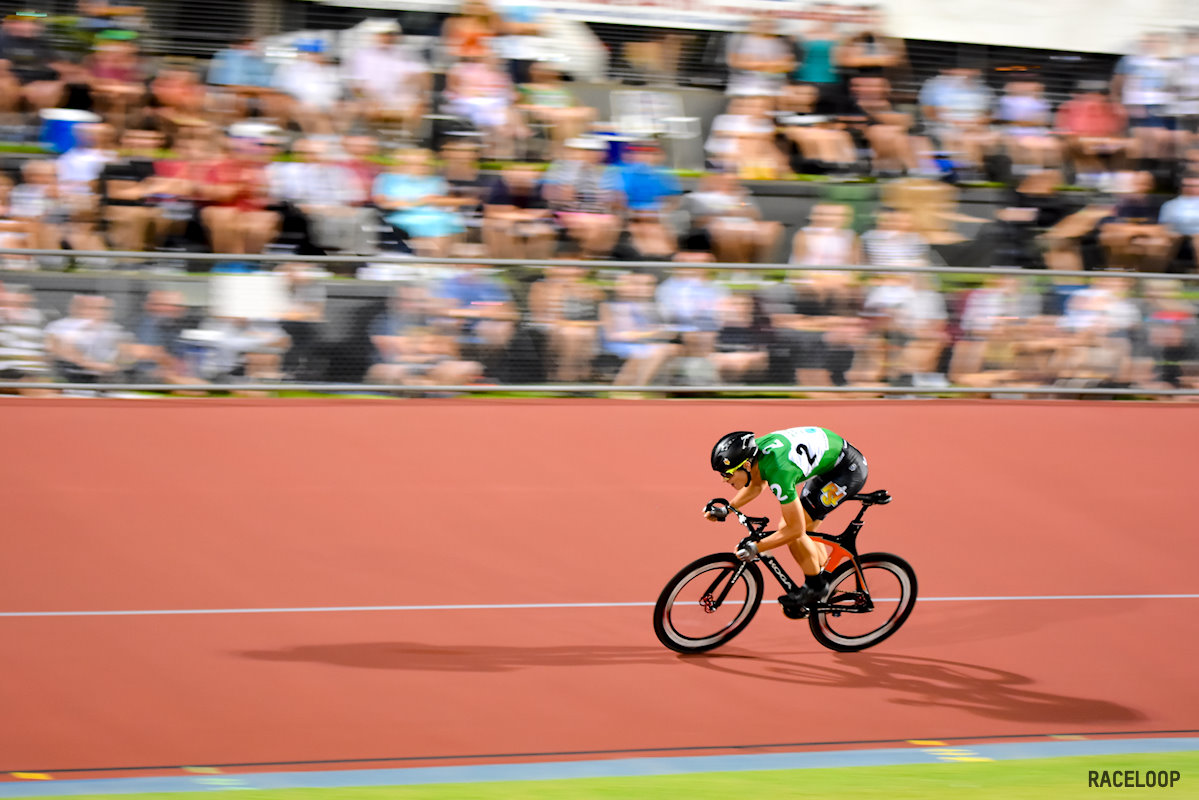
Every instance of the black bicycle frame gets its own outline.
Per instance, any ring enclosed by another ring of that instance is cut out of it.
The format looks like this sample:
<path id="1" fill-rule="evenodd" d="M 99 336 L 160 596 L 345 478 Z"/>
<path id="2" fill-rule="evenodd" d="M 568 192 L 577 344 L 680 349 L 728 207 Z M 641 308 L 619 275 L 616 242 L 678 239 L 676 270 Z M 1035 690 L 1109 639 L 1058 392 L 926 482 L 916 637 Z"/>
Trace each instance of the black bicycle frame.
<path id="1" fill-rule="evenodd" d="M 838 546 L 848 553 L 865 602 L 861 607 L 834 606 L 824 602 L 813 605 L 810 610 L 832 610 L 849 613 L 863 613 L 873 610 L 873 605 L 863 572 L 858 562 L 857 537 L 864 524 L 864 513 L 871 503 L 863 502 L 857 514 L 840 535 L 823 534 L 816 532 L 808 532 L 811 538 Z M 799 588 L 777 559 L 768 554 L 761 554 L 759 557 L 786 593 L 793 593 Z M 741 515 L 745 526 L 751 530 L 750 539 L 758 541 L 776 532 L 763 530 L 768 519 Z M 746 563 L 741 563 L 733 573 L 718 597 L 712 600 L 712 609 L 718 608 L 746 567 Z M 710 597 L 723 578 L 723 572 L 710 586 L 704 597 Z"/>

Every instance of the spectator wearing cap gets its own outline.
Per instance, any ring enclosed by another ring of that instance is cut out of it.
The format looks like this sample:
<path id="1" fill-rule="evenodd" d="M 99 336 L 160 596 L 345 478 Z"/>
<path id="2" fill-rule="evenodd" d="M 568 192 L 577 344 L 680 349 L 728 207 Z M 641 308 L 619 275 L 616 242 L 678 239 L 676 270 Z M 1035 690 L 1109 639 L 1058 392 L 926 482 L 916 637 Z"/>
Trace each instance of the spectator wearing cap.
<path id="1" fill-rule="evenodd" d="M 375 33 L 371 44 L 352 53 L 346 62 L 346 76 L 348 84 L 357 99 L 361 114 L 369 124 L 386 126 L 398 122 L 404 137 L 414 137 L 426 108 L 432 84 L 429 68 L 421 56 L 403 43 L 399 24 L 394 24 Z"/>
<path id="2" fill-rule="evenodd" d="M 273 85 L 291 99 L 289 115 L 306 134 L 329 134 L 345 128 L 351 120 L 344 113 L 342 76 L 339 69 L 328 63 L 325 43 L 317 39 L 304 39 L 297 43 L 297 53 L 293 60 L 279 67 L 273 75 Z"/>
<path id="3" fill-rule="evenodd" d="M 641 142 L 633 145 L 627 149 L 626 163 L 618 167 L 632 245 L 642 258 L 667 258 L 677 251 L 678 238 L 670 217 L 678 208 L 682 194 L 682 189 L 676 178 L 664 165 L 664 157 L 659 146 L 653 142 Z"/>
<path id="4" fill-rule="evenodd" d="M 551 207 L 569 237 L 587 257 L 602 258 L 608 256 L 616 243 L 621 227 L 617 213 L 621 199 L 620 177 L 605 164 L 607 145 L 601 140 L 588 137 L 579 137 L 567 142 L 567 154 L 550 165 L 545 177 L 545 191 Z"/>

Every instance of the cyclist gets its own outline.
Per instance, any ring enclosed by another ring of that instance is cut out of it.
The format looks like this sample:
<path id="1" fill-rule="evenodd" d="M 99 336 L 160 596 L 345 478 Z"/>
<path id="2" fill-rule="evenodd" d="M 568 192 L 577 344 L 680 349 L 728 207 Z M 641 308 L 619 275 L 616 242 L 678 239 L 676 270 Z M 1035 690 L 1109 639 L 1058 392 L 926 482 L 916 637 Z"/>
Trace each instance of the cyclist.
<path id="1" fill-rule="evenodd" d="M 805 584 L 778 598 L 785 610 L 795 610 L 824 599 L 829 587 L 829 574 L 821 569 L 826 560 L 825 549 L 808 536 L 808 532 L 815 531 L 828 512 L 860 491 L 867 479 L 867 462 L 861 453 L 837 433 L 821 427 L 798 427 L 776 431 L 757 438 L 750 431 L 737 431 L 721 437 L 711 452 L 711 465 L 736 492 L 730 504 L 740 508 L 757 497 L 768 486 L 780 504 L 783 523 L 777 531 L 759 541 L 742 540 L 735 553 L 743 561 L 752 560 L 761 552 L 786 544 L 805 574 Z M 704 516 L 711 521 L 722 521 L 728 511 L 709 505 L 704 508 Z"/>

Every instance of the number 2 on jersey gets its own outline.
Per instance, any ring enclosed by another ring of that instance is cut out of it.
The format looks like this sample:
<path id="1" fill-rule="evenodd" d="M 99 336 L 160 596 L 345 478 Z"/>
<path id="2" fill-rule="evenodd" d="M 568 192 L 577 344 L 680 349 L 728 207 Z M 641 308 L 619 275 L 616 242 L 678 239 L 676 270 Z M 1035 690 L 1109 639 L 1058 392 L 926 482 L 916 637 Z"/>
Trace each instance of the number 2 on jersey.
<path id="1" fill-rule="evenodd" d="M 795 462 L 802 468 L 804 472 L 810 474 L 815 468 L 816 463 L 818 459 L 814 458 L 807 445 L 801 442 L 796 445 L 795 450 Z"/>

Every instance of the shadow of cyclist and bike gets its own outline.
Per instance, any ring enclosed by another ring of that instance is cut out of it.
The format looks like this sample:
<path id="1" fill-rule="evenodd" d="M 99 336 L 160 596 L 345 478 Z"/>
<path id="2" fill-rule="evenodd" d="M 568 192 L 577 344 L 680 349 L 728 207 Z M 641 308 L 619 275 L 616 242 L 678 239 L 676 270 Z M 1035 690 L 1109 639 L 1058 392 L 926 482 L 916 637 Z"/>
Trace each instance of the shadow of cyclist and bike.
<path id="1" fill-rule="evenodd" d="M 901 705 L 952 709 L 992 719 L 1080 726 L 1089 723 L 1133 722 L 1145 718 L 1137 710 L 1106 700 L 1038 691 L 1032 677 L 994 667 L 913 655 L 859 653 L 849 654 L 803 651 L 763 654 L 733 647 L 714 653 L 680 656 L 658 647 L 588 645 L 526 646 L 445 645 L 414 642 L 363 642 L 355 643 L 304 645 L 278 650 L 240 652 L 238 656 L 260 661 L 326 664 L 349 668 L 461 673 L 498 673 L 540 668 L 656 666 L 722 673 L 746 679 L 784 684 L 792 689 L 811 688 L 855 689 L 887 693 L 886 702 Z"/>

